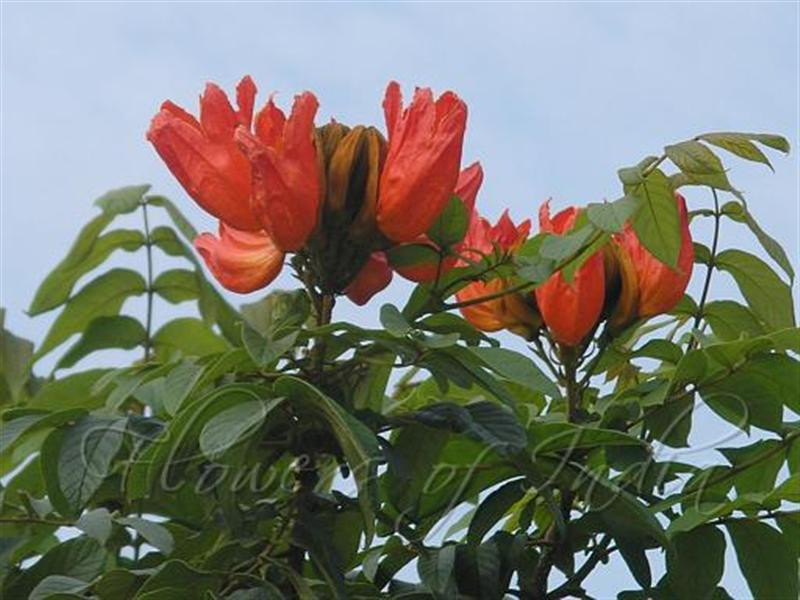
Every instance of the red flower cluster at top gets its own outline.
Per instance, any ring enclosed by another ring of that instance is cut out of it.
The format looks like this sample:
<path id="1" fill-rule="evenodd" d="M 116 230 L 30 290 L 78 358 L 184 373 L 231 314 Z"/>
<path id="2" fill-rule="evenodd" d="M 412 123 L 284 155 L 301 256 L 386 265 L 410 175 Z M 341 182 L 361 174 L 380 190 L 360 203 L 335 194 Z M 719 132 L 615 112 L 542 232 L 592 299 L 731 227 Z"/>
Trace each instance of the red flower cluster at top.
<path id="1" fill-rule="evenodd" d="M 212 273 L 227 289 L 247 293 L 265 286 L 279 274 L 285 253 L 301 251 L 318 231 L 332 179 L 326 169 L 323 145 L 327 143 L 313 123 L 319 102 L 310 91 L 297 95 L 288 118 L 272 99 L 253 117 L 256 88 L 250 77 L 243 78 L 237 88 L 235 110 L 220 87 L 209 83 L 200 99 L 199 120 L 167 100 L 153 119 L 147 136 L 178 181 L 199 205 L 220 220 L 219 237 L 204 232 L 195 243 Z M 410 105 L 404 108 L 398 83 L 390 82 L 383 102 L 389 140 L 379 153 L 379 185 L 375 205 L 364 210 L 383 239 L 361 253 L 362 272 L 355 274 L 341 286 L 359 304 L 387 285 L 392 275 L 382 251 L 390 246 L 420 239 L 432 224 L 454 193 L 474 197 L 480 184 L 480 166 L 474 165 L 459 177 L 467 110 L 465 103 L 450 91 L 435 100 L 429 89 L 417 89 Z"/>
<path id="2" fill-rule="evenodd" d="M 393 269 L 412 281 L 429 281 L 458 265 L 478 262 L 491 252 L 516 253 L 529 234 L 530 221 L 515 226 L 506 212 L 493 226 L 474 209 L 484 174 L 478 162 L 460 170 L 467 113 L 466 103 L 449 90 L 435 99 L 430 89 L 418 87 L 409 106 L 404 106 L 398 83 L 389 83 L 383 100 L 387 138 L 373 127 L 348 127 L 335 122 L 318 128 L 314 123 L 319 102 L 311 91 L 296 95 L 289 117 L 271 99 L 254 115 L 256 87 L 248 76 L 237 85 L 235 109 L 219 86 L 209 83 L 200 99 L 199 119 L 167 100 L 153 119 L 147 136 L 178 181 L 201 207 L 219 219 L 219 234 L 202 233 L 194 243 L 211 271 L 224 287 L 237 292 L 250 292 L 267 286 L 280 272 L 287 252 L 297 253 L 317 270 L 325 293 L 344 293 L 361 305 L 390 283 Z M 555 342 L 569 346 L 579 345 L 605 315 L 614 327 L 670 310 L 681 299 L 691 275 L 693 252 L 685 200 L 676 194 L 681 226 L 682 244 L 676 270 L 661 263 L 647 251 L 629 225 L 581 265 L 569 280 L 559 271 L 532 292 L 514 292 L 512 278 L 504 277 L 472 282 L 457 293 L 465 317 L 477 328 L 488 332 L 507 329 L 530 339 L 543 324 Z M 427 234 L 453 196 L 460 199 L 471 218 L 465 238 L 444 255 Z M 551 217 L 547 201 L 539 210 L 539 230 L 559 236 L 573 229 L 582 209 L 570 207 Z M 409 247 L 429 250 L 409 264 L 392 258 Z"/>

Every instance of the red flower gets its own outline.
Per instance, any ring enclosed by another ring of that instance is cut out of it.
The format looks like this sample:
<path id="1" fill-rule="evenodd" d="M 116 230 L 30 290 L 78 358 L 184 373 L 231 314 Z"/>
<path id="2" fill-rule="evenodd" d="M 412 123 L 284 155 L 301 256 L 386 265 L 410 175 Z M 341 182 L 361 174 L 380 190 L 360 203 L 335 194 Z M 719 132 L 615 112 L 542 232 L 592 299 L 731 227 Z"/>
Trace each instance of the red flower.
<path id="1" fill-rule="evenodd" d="M 314 119 L 318 105 L 316 97 L 309 91 L 295 97 L 291 114 L 288 119 L 271 99 L 255 118 L 255 137 L 243 126 L 236 131 L 236 139 L 252 163 L 252 205 L 261 225 L 283 251 L 295 251 L 301 249 L 316 226 L 321 201 L 320 166 L 314 140 Z"/>
<path id="2" fill-rule="evenodd" d="M 427 252 L 423 250 L 423 260 L 407 265 L 391 265 L 401 276 L 415 282 L 432 282 L 436 278 L 438 266 L 438 247 L 428 239 L 426 235 L 422 235 L 413 244 L 428 246 L 431 251 Z M 461 199 L 468 214 L 472 215 L 476 201 L 477 195 L 483 180 L 483 172 L 480 163 L 476 162 L 460 172 L 453 194 Z M 458 260 L 458 256 L 448 256 L 442 262 L 440 275 L 445 273 L 454 267 Z M 464 243 L 455 245 L 453 249 L 457 255 Z M 408 245 L 402 244 L 398 248 L 402 248 Z"/>
<path id="3" fill-rule="evenodd" d="M 392 278 L 392 271 L 388 264 L 385 254 L 381 252 L 375 252 L 370 255 L 368 260 L 361 269 L 354 280 L 345 288 L 344 292 L 350 300 L 359 305 L 364 305 L 376 294 L 388 286 Z"/>
<path id="4" fill-rule="evenodd" d="M 209 83 L 200 99 L 200 121 L 170 101 L 163 102 L 161 109 L 152 120 L 147 137 L 170 170 L 193 199 L 208 212 L 235 228 L 243 230 L 257 230 L 262 228 L 250 207 L 251 173 L 250 164 L 234 142 L 234 133 L 237 127 L 250 128 L 256 87 L 249 77 L 244 77 L 237 87 L 237 112 L 232 108 L 225 93 L 215 84 Z"/>
<path id="5" fill-rule="evenodd" d="M 448 202 L 458 180 L 467 112 L 466 104 L 452 92 L 445 92 L 435 102 L 430 88 L 418 88 L 410 105 L 404 109 L 399 85 L 395 82 L 389 82 L 383 104 L 388 133 L 388 153 L 380 181 L 377 214 L 378 227 L 388 238 L 396 242 L 412 242 L 427 231 Z"/>
<path id="6" fill-rule="evenodd" d="M 566 282 L 561 272 L 557 272 L 535 290 L 535 294 L 539 311 L 553 338 L 559 343 L 570 346 L 577 346 L 594 327 L 598 321 L 603 307 L 605 290 L 604 269 L 602 251 L 597 251 L 575 273 L 572 282 Z M 548 233 L 563 234 L 569 232 L 578 217 L 580 210 L 574 207 L 563 210 L 554 217 L 550 218 L 548 201 L 542 205 L 539 212 L 540 230 Z"/>
<path id="7" fill-rule="evenodd" d="M 465 318 L 479 330 L 490 332 L 507 329 L 528 339 L 542 323 L 531 296 L 518 293 L 511 293 L 495 299 L 463 307 L 461 311 Z M 484 256 L 493 252 L 495 247 L 507 252 L 514 252 L 528 237 L 531 221 L 527 220 L 516 227 L 505 211 L 494 227 L 474 210 L 470 226 L 464 241 L 464 252 L 471 261 L 480 261 Z M 501 292 L 508 289 L 513 284 L 509 279 L 495 278 L 487 282 L 475 281 L 458 291 L 456 295 L 459 301 L 463 302 Z"/>
<path id="8" fill-rule="evenodd" d="M 616 323 L 627 323 L 637 318 L 645 318 L 670 311 L 683 297 L 691 276 L 694 259 L 694 253 L 685 198 L 676 193 L 675 197 L 679 212 L 681 235 L 681 246 L 677 263 L 677 269 L 673 269 L 656 259 L 642 244 L 629 224 L 614 239 L 616 257 L 622 267 L 620 271 L 622 286 L 620 297 L 629 299 L 623 305 L 618 304 L 616 312 L 611 319 Z"/>
<path id="9" fill-rule="evenodd" d="M 271 238 L 262 232 L 245 232 L 234 229 L 220 221 L 218 238 L 210 233 L 203 233 L 195 239 L 194 245 L 217 280 L 226 288 L 234 292 L 245 293 L 255 291 L 267 285 L 277 277 L 283 265 L 284 253 L 278 249 Z"/>

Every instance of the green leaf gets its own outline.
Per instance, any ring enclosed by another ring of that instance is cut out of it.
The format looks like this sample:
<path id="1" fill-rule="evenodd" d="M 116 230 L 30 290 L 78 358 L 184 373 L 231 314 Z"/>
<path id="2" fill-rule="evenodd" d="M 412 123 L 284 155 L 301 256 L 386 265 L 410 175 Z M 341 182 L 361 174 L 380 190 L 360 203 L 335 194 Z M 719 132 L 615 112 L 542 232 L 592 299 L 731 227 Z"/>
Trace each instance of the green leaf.
<path id="1" fill-rule="evenodd" d="M 524 478 L 508 481 L 489 494 L 478 506 L 470 522 L 467 537 L 468 543 L 479 544 L 487 533 L 498 524 L 511 507 L 525 496 L 527 488 Z"/>
<path id="2" fill-rule="evenodd" d="M 158 523 L 146 520 L 139 517 L 126 517 L 115 519 L 120 524 L 132 528 L 150 544 L 163 554 L 168 555 L 172 553 L 174 546 L 174 540 L 172 535 L 168 529 Z"/>
<path id="3" fill-rule="evenodd" d="M 672 544 L 667 553 L 667 578 L 669 586 L 679 598 L 692 598 L 698 600 L 704 600 L 712 598 L 717 585 L 721 579 L 724 570 L 726 542 L 723 533 L 716 527 L 708 525 L 675 535 L 672 539 Z"/>
<path id="4" fill-rule="evenodd" d="M 119 268 L 109 271 L 89 283 L 71 298 L 51 326 L 44 340 L 35 353 L 34 360 L 38 360 L 68 339 L 71 335 L 84 331 L 92 320 L 101 316 L 113 316 L 118 314 L 122 305 L 129 297 L 142 295 L 146 290 L 146 283 L 142 276 L 132 270 Z"/>
<path id="5" fill-rule="evenodd" d="M 204 426 L 199 437 L 199 443 L 202 453 L 212 460 L 216 459 L 233 446 L 246 439 L 256 431 L 264 421 L 269 413 L 282 402 L 284 398 L 276 398 L 266 401 L 256 400 L 239 404 L 215 415 Z"/>
<path id="6" fill-rule="evenodd" d="M 798 562 L 789 544 L 779 531 L 759 521 L 736 520 L 725 524 L 732 539 L 741 570 L 754 597 L 760 599 L 782 599 L 796 598 L 798 594 Z"/>
<path id="7" fill-rule="evenodd" d="M 152 337 L 153 346 L 160 355 L 171 356 L 177 353 L 186 356 L 202 356 L 222 352 L 229 348 L 228 344 L 211 330 L 203 321 L 192 318 L 180 318 L 171 321 L 162 326 Z"/>
<path id="8" fill-rule="evenodd" d="M 735 468 L 742 468 L 741 472 L 734 477 L 734 485 L 739 496 L 751 493 L 771 492 L 774 488 L 777 476 L 784 462 L 784 453 L 780 452 L 782 445 L 779 440 L 762 440 L 749 446 L 737 448 L 722 448 L 718 449 L 731 464 Z M 758 464 L 758 468 L 747 468 L 751 464 Z"/>
<path id="9" fill-rule="evenodd" d="M 167 597 L 171 600 L 182 598 L 205 598 L 204 593 L 217 588 L 221 579 L 219 575 L 198 570 L 190 566 L 184 561 L 173 559 L 162 564 L 156 573 L 147 579 L 137 593 L 136 597 L 144 599 L 146 594 L 170 588 L 176 590 L 176 595 Z M 150 596 L 150 600 L 157 600 L 158 596 Z"/>
<path id="10" fill-rule="evenodd" d="M 170 269 L 159 274 L 156 278 L 153 284 L 154 291 L 160 296 L 169 302 L 175 304 L 199 298 L 198 280 L 196 272 L 185 269 Z"/>
<path id="11" fill-rule="evenodd" d="M 456 598 L 456 582 L 454 576 L 456 545 L 446 545 L 439 549 L 426 551 L 418 559 L 417 571 L 421 581 L 433 591 L 436 598 Z"/>
<path id="12" fill-rule="evenodd" d="M 752 311 L 773 330 L 791 327 L 795 325 L 794 307 L 790 287 L 763 261 L 755 256 L 739 250 L 732 249 L 721 252 L 716 259 L 716 265 L 733 277 Z"/>
<path id="13" fill-rule="evenodd" d="M 380 320 L 383 327 L 392 335 L 396 337 L 403 337 L 411 331 L 412 327 L 405 318 L 397 307 L 391 304 L 384 304 L 380 310 Z"/>
<path id="14" fill-rule="evenodd" d="M 747 425 L 752 425 L 767 430 L 779 432 L 783 427 L 782 415 L 784 402 L 794 411 L 800 410 L 800 363 L 785 355 L 768 354 L 754 357 L 734 372 L 719 380 L 701 387 L 701 397 L 720 417 L 747 431 Z"/>
<path id="15" fill-rule="evenodd" d="M 27 435 L 43 429 L 55 427 L 81 417 L 86 411 L 82 409 L 67 409 L 53 412 L 38 410 L 10 411 L 6 411 L 2 416 L 2 427 L 0 427 L 0 455 L 4 454 L 10 450 Z"/>
<path id="16" fill-rule="evenodd" d="M 306 290 L 276 290 L 269 293 L 262 299 L 256 302 L 242 305 L 241 310 L 242 315 L 248 324 L 259 333 L 266 336 L 273 334 L 284 328 L 294 328 L 302 326 L 309 318 L 311 311 L 311 304 Z"/>
<path id="17" fill-rule="evenodd" d="M 427 233 L 429 238 L 441 247 L 446 247 L 459 242 L 463 239 L 469 226 L 470 216 L 467 211 L 466 207 L 460 198 L 452 196 L 433 224 L 429 229 Z"/>
<path id="18" fill-rule="evenodd" d="M 767 253 L 783 270 L 788 276 L 791 283 L 794 279 L 795 274 L 790 260 L 785 251 L 779 243 L 762 229 L 750 212 L 745 204 L 736 201 L 732 201 L 725 204 L 722 208 L 721 212 L 737 222 L 745 223 L 758 240 L 762 247 Z"/>
<path id="19" fill-rule="evenodd" d="M 197 230 L 193 227 L 189 221 L 171 200 L 163 196 L 157 195 L 147 197 L 148 205 L 161 207 L 165 209 L 174 224 L 188 243 L 193 243 L 198 234 Z"/>
<path id="20" fill-rule="evenodd" d="M 524 355 L 507 349 L 496 347 L 470 347 L 470 351 L 496 373 L 534 391 L 540 392 L 553 398 L 559 397 L 560 393 L 558 388 L 539 368 L 534 362 Z"/>
<path id="21" fill-rule="evenodd" d="M 100 232 L 111 219 L 105 214 L 97 217 L 83 228 L 78 238 L 64 259 L 43 279 L 27 312 L 32 316 L 51 310 L 67 301 L 76 283 L 81 277 L 101 264 L 118 248 L 131 253 L 145 245 L 145 237 L 140 231 L 123 229 L 111 231 L 99 237 Z"/>
<path id="22" fill-rule="evenodd" d="M 80 360 L 94 351 L 113 348 L 130 350 L 143 344 L 146 339 L 146 331 L 137 319 L 126 316 L 117 315 L 106 317 L 99 317 L 91 321 L 79 339 L 61 358 L 56 365 L 55 369 L 68 368 L 73 366 Z"/>
<path id="23" fill-rule="evenodd" d="M 125 419 L 113 418 L 102 418 L 87 414 L 75 424 L 56 431 L 49 436 L 42 449 L 42 467 L 48 494 L 54 507 L 64 516 L 77 516 L 94 494 L 111 471 L 111 465 L 122 444 Z"/>
<path id="24" fill-rule="evenodd" d="M 247 322 L 243 322 L 242 327 L 242 341 L 248 353 L 253 360 L 255 364 L 261 367 L 266 367 L 294 348 L 300 332 L 299 330 L 291 331 L 286 335 L 277 339 L 273 339 L 263 335 L 253 328 Z"/>
<path id="25" fill-rule="evenodd" d="M 728 300 L 720 300 L 707 303 L 704 308 L 703 315 L 713 332 L 720 340 L 731 341 L 739 339 L 743 334 L 749 337 L 757 337 L 766 333 L 763 326 L 748 308 L 734 301 Z"/>
<path id="26" fill-rule="evenodd" d="M 767 165 L 772 170 L 774 170 L 769 160 L 763 152 L 754 144 L 750 141 L 751 137 L 747 134 L 731 132 L 721 132 L 717 133 L 700 134 L 698 138 L 708 143 L 726 150 L 746 160 L 757 162 Z"/>
<path id="27" fill-rule="evenodd" d="M 502 454 L 513 454 L 525 448 L 527 441 L 524 429 L 512 412 L 504 407 L 492 402 L 477 402 L 462 406 L 448 402 L 427 405 L 413 416 L 418 421 L 428 426 L 447 429 L 464 434 L 483 443 L 492 449 Z"/>
<path id="28" fill-rule="evenodd" d="M 542 454 L 595 448 L 603 446 L 636 446 L 645 447 L 646 443 L 634 436 L 615 430 L 580 426 L 569 423 L 545 422 L 536 422 L 529 429 L 528 447 L 534 457 Z"/>
<path id="29" fill-rule="evenodd" d="M 665 147 L 665 154 L 687 177 L 689 183 L 709 186 L 738 194 L 730 184 L 720 159 L 706 146 L 696 140 L 690 140 Z"/>
<path id="30" fill-rule="evenodd" d="M 34 346 L 32 342 L 14 335 L 5 328 L 5 310 L 0 307 L 0 405 L 6 402 L 15 402 L 31 376 L 31 364 Z"/>
<path id="31" fill-rule="evenodd" d="M 790 153 L 790 145 L 786 138 L 782 136 L 773 134 L 765 134 L 752 133 L 747 134 L 750 138 L 764 145 L 782 152 L 786 154 Z"/>
<path id="32" fill-rule="evenodd" d="M 98 541 L 101 545 L 105 545 L 112 532 L 112 526 L 111 515 L 106 508 L 99 508 L 87 511 L 82 514 L 75 525 L 90 537 Z"/>
<path id="33" fill-rule="evenodd" d="M 587 216 L 590 222 L 600 229 L 607 232 L 612 233 L 620 231 L 640 206 L 640 201 L 637 197 L 626 195 L 612 202 L 594 203 L 589 203 L 586 208 Z"/>
<path id="34" fill-rule="evenodd" d="M 397 268 L 425 264 L 431 264 L 436 265 L 440 259 L 440 254 L 432 245 L 423 243 L 407 243 L 393 246 L 386 251 L 387 257 L 391 266 Z"/>
<path id="35" fill-rule="evenodd" d="M 660 169 L 654 169 L 639 185 L 626 189 L 626 193 L 638 199 L 640 207 L 631 220 L 631 224 L 638 238 L 651 254 L 666 265 L 676 267 L 681 245 L 680 223 L 677 204 L 674 196 L 674 192 L 669 180 Z"/>
<path id="36" fill-rule="evenodd" d="M 558 263 L 566 260 L 576 255 L 584 246 L 595 232 L 594 227 L 590 226 L 585 226 L 573 230 L 565 235 L 549 234 L 544 238 L 539 249 L 539 255 Z"/>
<path id="37" fill-rule="evenodd" d="M 106 560 L 106 552 L 95 540 L 87 537 L 78 537 L 61 543 L 48 551 L 36 563 L 25 570 L 17 577 L 7 582 L 3 589 L 3 598 L 27 598 L 36 585 L 48 576 L 59 575 L 70 577 L 88 582 L 101 572 Z"/>
<path id="38" fill-rule="evenodd" d="M 128 186 L 110 190 L 95 200 L 95 205 L 99 207 L 103 212 L 114 216 L 118 215 L 131 213 L 142 205 L 144 196 L 149 190 L 151 186 L 149 184 Z"/>
<path id="39" fill-rule="evenodd" d="M 80 593 L 88 588 L 90 584 L 82 580 L 71 577 L 60 575 L 49 575 L 42 580 L 32 591 L 28 600 L 43 600 L 47 598 L 62 598 L 67 597 L 82 598 Z"/>
<path id="40" fill-rule="evenodd" d="M 303 380 L 290 376 L 283 376 L 275 382 L 274 389 L 276 393 L 287 398 L 289 402 L 296 404 L 317 415 L 328 424 L 341 447 L 356 481 L 360 506 L 364 518 L 366 545 L 370 544 L 374 531 L 374 504 L 376 500 L 371 488 L 374 484 L 374 472 L 377 458 L 381 455 L 376 436 L 369 428 L 316 388 Z"/>
<path id="41" fill-rule="evenodd" d="M 624 561 L 637 582 L 645 589 L 650 588 L 652 581 L 651 569 L 645 552 L 646 546 L 643 540 L 639 538 L 618 534 L 614 536 L 621 555 Z"/>

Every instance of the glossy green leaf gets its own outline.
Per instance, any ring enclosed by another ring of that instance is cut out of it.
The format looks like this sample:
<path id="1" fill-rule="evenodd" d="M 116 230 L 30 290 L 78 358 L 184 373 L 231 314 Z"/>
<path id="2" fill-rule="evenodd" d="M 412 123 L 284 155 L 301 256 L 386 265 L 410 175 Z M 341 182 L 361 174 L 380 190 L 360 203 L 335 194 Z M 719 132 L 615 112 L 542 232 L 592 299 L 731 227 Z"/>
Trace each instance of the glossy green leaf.
<path id="1" fill-rule="evenodd" d="M 470 351 L 496 373 L 528 388 L 535 391 L 540 392 L 553 398 L 559 397 L 560 393 L 558 388 L 541 370 L 531 359 L 519 353 L 504 348 L 494 347 L 471 347 Z"/>
<path id="2" fill-rule="evenodd" d="M 773 330 L 795 326 L 794 308 L 790 289 L 766 263 L 757 257 L 740 250 L 731 249 L 722 252 L 717 256 L 716 265 L 733 277 L 754 314 L 762 320 Z"/>
<path id="3" fill-rule="evenodd" d="M 795 273 L 791 262 L 782 246 L 772 237 L 764 231 L 749 211 L 746 205 L 743 203 L 732 201 L 727 203 L 722 207 L 721 212 L 725 215 L 738 222 L 744 223 L 750 229 L 766 252 L 781 268 L 786 273 L 790 280 L 790 282 L 794 280 Z"/>
<path id="4" fill-rule="evenodd" d="M 502 518 L 514 504 L 523 498 L 527 489 L 524 479 L 515 479 L 502 485 L 487 496 L 478 506 L 470 522 L 467 537 L 468 543 L 479 544 L 487 533 L 499 523 Z"/>
<path id="5" fill-rule="evenodd" d="M 389 304 L 384 304 L 380 310 L 380 319 L 383 326 L 389 333 L 396 337 L 403 337 L 411 331 L 411 326 L 396 306 Z"/>
<path id="6" fill-rule="evenodd" d="M 72 367 L 83 358 L 95 351 L 114 348 L 130 350 L 143 344 L 146 339 L 146 330 L 136 318 L 120 315 L 104 317 L 98 317 L 90 322 L 76 343 L 72 345 L 56 364 L 56 369 Z"/>
<path id="7" fill-rule="evenodd" d="M 222 352 L 229 348 L 228 344 L 200 320 L 192 318 L 181 318 L 170 321 L 163 326 L 152 336 L 153 346 L 159 354 L 170 356 L 178 354 L 185 356 L 202 356 Z"/>
<path id="8" fill-rule="evenodd" d="M 174 540 L 172 534 L 162 525 L 158 523 L 138 517 L 126 517 L 122 518 L 117 518 L 116 522 L 127 527 L 134 529 L 146 542 L 154 547 L 162 553 L 168 555 L 172 553 L 174 546 Z"/>
<path id="9" fill-rule="evenodd" d="M 87 415 L 75 424 L 57 431 L 49 437 L 43 449 L 42 467 L 50 499 L 56 509 L 65 516 L 78 515 L 110 473 L 112 463 L 122 444 L 125 424 L 125 419 L 103 418 Z"/>
<path id="10" fill-rule="evenodd" d="M 35 360 L 39 359 L 67 340 L 71 335 L 84 331 L 92 320 L 98 317 L 117 315 L 123 303 L 130 297 L 142 295 L 146 290 L 146 283 L 142 276 L 132 270 L 119 268 L 111 270 L 90 282 L 71 298 L 51 326 L 41 345 L 36 349 Z"/>
<path id="11" fill-rule="evenodd" d="M 731 341 L 739 339 L 743 335 L 750 337 L 756 337 L 766 333 L 764 327 L 748 308 L 734 301 L 728 300 L 720 300 L 707 303 L 704 308 L 703 314 L 711 329 L 718 338 L 724 341 Z"/>
<path id="12" fill-rule="evenodd" d="M 712 598 L 715 590 L 723 574 L 724 568 L 726 543 L 723 533 L 716 527 L 708 525 L 678 534 L 672 538 L 672 545 L 667 552 L 667 578 L 670 588 L 681 598 L 693 598 L 704 600 Z"/>
<path id="13" fill-rule="evenodd" d="M 175 304 L 191 300 L 197 299 L 199 295 L 197 276 L 195 272 L 187 269 L 170 269 L 159 274 L 154 281 L 153 286 L 154 291 L 160 296 L 169 302 Z"/>
<path id="14" fill-rule="evenodd" d="M 93 539 L 86 537 L 78 537 L 61 543 L 45 553 L 40 560 L 4 585 L 3 592 L 5 598 L 27 598 L 36 585 L 48 576 L 61 575 L 88 582 L 102 571 L 107 557 L 104 549 Z"/>
<path id="15" fill-rule="evenodd" d="M 161 207 L 165 209 L 173 223 L 183 236 L 188 243 L 192 243 L 198 235 L 197 231 L 172 201 L 163 196 L 156 195 L 154 196 L 147 196 L 148 205 Z"/>
<path id="16" fill-rule="evenodd" d="M 590 222 L 600 229 L 610 233 L 621 231 L 625 224 L 639 208 L 640 201 L 637 197 L 626 195 L 612 202 L 594 203 L 589 203 L 586 208 L 586 213 Z"/>
<path id="17" fill-rule="evenodd" d="M 144 246 L 145 242 L 144 236 L 140 231 L 120 229 L 98 236 L 99 231 L 109 219 L 105 215 L 101 215 L 83 229 L 80 236 L 67 255 L 47 276 L 40 285 L 28 310 L 29 314 L 36 315 L 56 308 L 67 301 L 75 285 L 80 278 L 100 265 L 116 250 L 120 249 L 131 253 Z"/>
<path id="18" fill-rule="evenodd" d="M 641 183 L 626 190 L 626 194 L 633 196 L 639 201 L 640 208 L 634 215 L 631 221 L 632 226 L 640 241 L 654 256 L 667 265 L 675 266 L 680 252 L 681 240 L 678 209 L 672 186 L 662 171 L 655 169 Z"/>
<path id="19" fill-rule="evenodd" d="M 463 239 L 469 225 L 471 215 L 468 212 L 466 207 L 460 198 L 452 196 L 433 224 L 429 229 L 427 233 L 429 238 L 441 247 L 446 247 L 461 241 Z"/>
<path id="20" fill-rule="evenodd" d="M 112 521 L 110 512 L 105 508 L 98 508 L 84 512 L 77 521 L 76 526 L 89 536 L 102 545 L 104 545 L 110 536 L 112 531 Z"/>
<path id="21" fill-rule="evenodd" d="M 756 145 L 751 142 L 751 138 L 748 134 L 731 132 L 719 132 L 713 133 L 701 134 L 698 138 L 708 143 L 726 150 L 744 159 L 764 164 L 774 171 L 770 162 L 766 156 Z"/>
<path id="22" fill-rule="evenodd" d="M 95 200 L 95 205 L 99 207 L 104 213 L 112 215 L 118 215 L 131 213 L 141 206 L 144 200 L 144 196 L 149 190 L 151 186 L 148 183 L 143 185 L 135 185 L 122 187 L 111 190 L 107 192 Z"/>
<path id="23" fill-rule="evenodd" d="M 88 588 L 90 584 L 82 580 L 71 577 L 60 575 L 49 575 L 36 585 L 28 598 L 30 600 L 44 600 L 47 598 L 63 600 L 65 598 L 82 598 L 81 592 Z"/>
<path id="24" fill-rule="evenodd" d="M 210 459 L 215 459 L 234 446 L 251 436 L 265 420 L 270 411 L 277 407 L 283 401 L 282 397 L 265 401 L 255 400 L 239 404 L 215 415 L 204 426 L 199 437 L 200 450 Z"/>
<path id="25" fill-rule="evenodd" d="M 783 534 L 767 524 L 755 521 L 737 520 L 726 524 L 734 545 L 740 568 L 754 597 L 768 599 L 796 598 L 798 594 L 798 562 Z"/>

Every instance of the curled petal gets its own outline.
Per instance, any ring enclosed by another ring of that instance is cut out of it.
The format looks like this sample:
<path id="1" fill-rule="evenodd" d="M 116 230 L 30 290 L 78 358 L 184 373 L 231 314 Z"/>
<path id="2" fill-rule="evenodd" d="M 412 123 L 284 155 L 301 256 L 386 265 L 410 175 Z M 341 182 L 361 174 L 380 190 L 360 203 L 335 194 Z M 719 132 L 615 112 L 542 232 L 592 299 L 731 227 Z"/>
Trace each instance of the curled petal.
<path id="1" fill-rule="evenodd" d="M 200 99 L 200 122 L 210 141 L 218 143 L 230 142 L 239 123 L 237 114 L 232 107 L 224 91 L 215 84 L 208 82 L 204 93 Z"/>
<path id="2" fill-rule="evenodd" d="M 685 200 L 680 194 L 676 194 L 676 201 L 678 205 L 681 233 L 681 246 L 677 263 L 677 269 L 673 269 L 657 260 L 641 243 L 632 228 L 628 225 L 617 238 L 617 243 L 627 252 L 633 265 L 638 285 L 638 316 L 642 318 L 652 316 L 670 311 L 682 298 L 690 280 L 694 261 L 694 252 Z"/>
<path id="3" fill-rule="evenodd" d="M 242 78 L 236 89 L 237 95 L 237 119 L 239 124 L 245 127 L 249 130 L 251 126 L 255 99 L 257 88 L 249 75 Z"/>
<path id="4" fill-rule="evenodd" d="M 605 298 L 605 275 L 602 252 L 598 251 L 590 257 L 584 263 L 574 274 L 572 281 L 566 281 L 561 271 L 554 274 L 534 291 L 539 311 L 552 336 L 557 342 L 569 346 L 577 346 L 593 330 L 601 315 Z M 540 208 L 539 215 L 541 231 L 557 234 L 564 234 L 569 232 L 581 211 L 574 207 L 567 208 L 551 218 L 548 200 Z"/>
<path id="5" fill-rule="evenodd" d="M 386 256 L 383 252 L 376 252 L 371 254 L 369 258 L 359 272 L 354 280 L 345 288 L 344 292 L 350 300 L 359 305 L 364 305 L 376 294 L 388 286 L 392 279 L 392 271 L 388 264 Z"/>
<path id="6" fill-rule="evenodd" d="M 313 94 L 307 92 L 296 97 L 290 118 L 286 119 L 281 111 L 270 101 L 256 118 L 256 136 L 251 135 L 243 126 L 236 131 L 236 140 L 249 159 L 252 166 L 252 207 L 261 224 L 280 248 L 286 251 L 295 251 L 301 248 L 317 224 L 320 201 L 320 174 L 314 138 L 313 122 L 318 104 Z"/>
<path id="7" fill-rule="evenodd" d="M 196 238 L 194 244 L 214 276 L 226 289 L 240 293 L 247 293 L 263 288 L 275 279 L 281 270 L 285 253 L 278 249 L 270 237 L 262 232 L 245 232 L 234 229 L 221 222 L 219 228 L 219 238 L 210 233 L 203 233 Z"/>
<path id="8" fill-rule="evenodd" d="M 193 117 L 172 103 L 166 103 L 161 111 L 155 115 L 146 136 L 173 174 L 192 198 L 209 213 L 238 229 L 247 230 L 258 230 L 260 226 L 250 209 L 251 171 L 249 162 L 232 141 L 216 143 L 211 141 Z"/>
<path id="9" fill-rule="evenodd" d="M 460 198 L 464 204 L 469 214 L 471 214 L 475 206 L 477 194 L 483 181 L 484 174 L 480 163 L 476 162 L 460 172 L 455 189 L 454 194 Z"/>
<path id="10" fill-rule="evenodd" d="M 386 162 L 380 179 L 377 218 L 379 228 L 388 238 L 396 242 L 411 242 L 426 232 L 441 212 L 456 188 L 459 172 L 467 112 L 466 105 L 454 94 L 448 91 L 435 101 L 430 89 L 417 89 L 411 105 L 404 109 L 397 84 L 391 83 L 387 90 L 384 106 L 389 136 Z"/>

